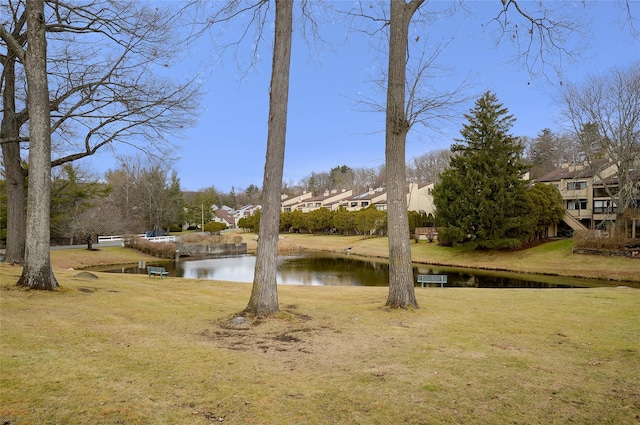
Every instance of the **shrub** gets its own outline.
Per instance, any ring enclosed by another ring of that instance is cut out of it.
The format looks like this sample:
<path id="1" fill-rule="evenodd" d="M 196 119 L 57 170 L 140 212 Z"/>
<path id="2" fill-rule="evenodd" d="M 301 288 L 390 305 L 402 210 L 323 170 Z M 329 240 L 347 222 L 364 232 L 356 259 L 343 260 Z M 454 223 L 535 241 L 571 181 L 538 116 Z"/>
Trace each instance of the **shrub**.
<path id="1" fill-rule="evenodd" d="M 209 222 L 204 225 L 204 231 L 207 232 L 215 233 L 227 229 L 227 225 L 223 223 L 217 222 Z"/>
<path id="2" fill-rule="evenodd" d="M 464 231 L 460 228 L 452 226 L 450 226 L 441 229 L 438 236 L 439 245 L 444 246 L 454 246 L 455 244 L 463 241 L 465 237 Z"/>
<path id="3" fill-rule="evenodd" d="M 165 242 L 152 242 L 134 235 L 124 235 L 124 245 L 134 249 L 142 253 L 161 258 L 173 259 L 175 256 L 176 249 L 176 244 Z"/>
<path id="4" fill-rule="evenodd" d="M 619 249 L 624 248 L 631 242 L 623 236 L 611 235 L 610 231 L 592 230 L 588 230 L 586 231 L 574 231 L 574 246 L 578 248 L 601 249 Z"/>

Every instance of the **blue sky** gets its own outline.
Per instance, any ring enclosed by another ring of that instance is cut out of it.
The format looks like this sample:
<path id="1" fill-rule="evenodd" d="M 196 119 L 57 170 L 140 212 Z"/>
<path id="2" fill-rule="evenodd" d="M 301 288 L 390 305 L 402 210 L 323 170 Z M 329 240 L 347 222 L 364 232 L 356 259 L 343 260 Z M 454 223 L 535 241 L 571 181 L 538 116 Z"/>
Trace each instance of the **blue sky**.
<path id="1" fill-rule="evenodd" d="M 579 61 L 562 61 L 562 76 L 558 76 L 549 66 L 544 74 L 531 75 L 521 64 L 513 63 L 516 51 L 510 40 L 497 41 L 497 26 L 489 22 L 499 11 L 499 1 L 465 1 L 466 9 L 424 27 L 412 28 L 412 38 L 419 35 L 427 47 L 433 47 L 443 40 L 449 43 L 436 64 L 448 70 L 446 74 L 429 82 L 441 88 L 454 87 L 467 76 L 473 77 L 473 85 L 467 95 L 478 95 L 487 90 L 493 91 L 517 120 L 513 128 L 513 135 L 533 137 L 545 127 L 558 130 L 556 96 L 560 82 L 580 82 L 590 73 L 618 65 L 627 66 L 640 58 L 640 45 L 620 23 L 622 9 L 614 7 L 614 1 L 595 2 L 570 12 L 592 24 L 585 27 L 589 33 L 582 41 L 588 45 Z M 331 48 L 309 49 L 296 32 L 292 55 L 289 110 L 284 180 L 296 182 L 313 172 L 321 172 L 342 164 L 352 167 L 376 167 L 384 163 L 384 117 L 383 113 L 363 112 L 356 102 L 363 96 L 385 99 L 368 81 L 386 67 L 386 57 L 375 48 L 377 42 L 359 32 L 347 36 L 347 24 L 337 20 L 324 27 L 324 35 L 335 43 Z M 202 70 L 205 93 L 201 100 L 201 113 L 195 126 L 186 131 L 179 158 L 171 166 L 178 172 L 183 190 L 195 190 L 212 186 L 224 191 L 244 189 L 251 184 L 261 187 L 266 149 L 270 54 L 267 48 L 262 49 L 256 65 L 248 70 L 230 56 L 218 57 L 208 35 L 189 49 L 190 61 L 172 70 L 177 77 Z M 417 126 L 410 133 L 407 144 L 407 159 L 438 149 L 448 148 L 457 135 L 464 120 L 460 117 L 440 124 L 438 133 Z M 449 5 L 454 2 L 433 1 L 425 7 Z M 471 99 L 460 110 L 465 113 L 474 105 Z M 640 17 L 640 2 L 632 2 L 636 15 Z M 570 39 L 568 47 L 576 47 L 577 39 Z M 250 54 L 241 52 L 241 62 Z M 271 42 L 272 33 L 264 37 Z"/>

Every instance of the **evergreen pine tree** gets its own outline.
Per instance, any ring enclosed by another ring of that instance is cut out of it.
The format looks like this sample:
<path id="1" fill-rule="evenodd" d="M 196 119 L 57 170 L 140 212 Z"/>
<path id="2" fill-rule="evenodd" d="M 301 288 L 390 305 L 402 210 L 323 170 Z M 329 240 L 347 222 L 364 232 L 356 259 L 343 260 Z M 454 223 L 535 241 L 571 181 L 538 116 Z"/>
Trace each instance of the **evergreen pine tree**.
<path id="1" fill-rule="evenodd" d="M 461 130 L 462 139 L 457 140 L 451 149 L 454 154 L 450 162 L 450 166 L 442 175 L 441 181 L 434 189 L 433 194 L 439 221 L 446 227 L 443 233 L 443 239 L 453 243 L 469 240 L 477 244 L 479 248 L 493 248 L 517 246 L 521 244 L 531 225 L 527 209 L 526 182 L 521 178 L 527 169 L 521 157 L 523 148 L 515 137 L 508 134 L 515 120 L 492 92 L 487 92 L 477 100 L 475 106 L 465 117 L 468 121 Z"/>

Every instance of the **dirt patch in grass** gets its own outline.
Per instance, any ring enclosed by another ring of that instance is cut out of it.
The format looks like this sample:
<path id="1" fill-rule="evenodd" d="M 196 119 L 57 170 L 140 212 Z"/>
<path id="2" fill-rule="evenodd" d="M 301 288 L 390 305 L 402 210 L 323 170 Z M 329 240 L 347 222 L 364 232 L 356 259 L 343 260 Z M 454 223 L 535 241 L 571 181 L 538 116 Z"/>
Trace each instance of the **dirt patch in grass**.
<path id="1" fill-rule="evenodd" d="M 269 352 L 288 352 L 309 353 L 311 348 L 311 337 L 319 332 L 319 329 L 313 326 L 313 320 L 310 316 L 297 313 L 285 308 L 274 317 L 266 318 L 247 318 L 247 322 L 239 325 L 232 322 L 240 316 L 236 315 L 229 318 L 225 318 L 213 323 L 212 327 L 201 332 L 201 336 L 216 346 L 221 348 L 265 354 Z"/>

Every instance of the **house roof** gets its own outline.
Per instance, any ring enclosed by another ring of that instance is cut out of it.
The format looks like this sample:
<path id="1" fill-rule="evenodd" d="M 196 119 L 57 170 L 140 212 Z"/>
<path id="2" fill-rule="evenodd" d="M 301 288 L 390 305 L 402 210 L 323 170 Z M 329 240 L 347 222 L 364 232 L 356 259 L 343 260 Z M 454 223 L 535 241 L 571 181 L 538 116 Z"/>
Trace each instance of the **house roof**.
<path id="1" fill-rule="evenodd" d="M 617 185 L 618 183 L 618 177 L 617 173 L 616 173 L 604 179 L 603 181 L 599 182 L 594 182 L 594 185 L 602 186 L 606 184 L 607 185 Z M 630 170 L 629 175 L 630 180 L 640 181 L 640 170 L 637 170 L 633 169 L 635 170 Z"/>
<path id="2" fill-rule="evenodd" d="M 217 217 L 225 221 L 230 224 L 234 224 L 235 220 L 233 216 L 227 211 L 223 209 L 219 209 L 215 211 L 216 218 Z"/>
<path id="3" fill-rule="evenodd" d="M 386 194 L 386 189 L 380 188 L 379 188 L 356 196 L 349 199 L 358 200 L 370 200 L 381 196 Z"/>
<path id="4" fill-rule="evenodd" d="M 574 179 L 594 177 L 598 169 L 601 169 L 605 164 L 609 162 L 608 160 L 600 160 L 594 163 L 594 166 L 590 166 L 586 164 L 567 166 L 560 167 L 535 180 L 539 182 L 548 182 L 559 181 L 565 179 Z"/>
<path id="5" fill-rule="evenodd" d="M 306 202 L 323 201 L 327 199 L 331 199 L 341 196 L 350 191 L 347 191 L 343 189 L 342 191 L 333 190 L 329 192 L 325 192 L 321 195 L 320 195 L 302 200 L 301 202 Z"/>

